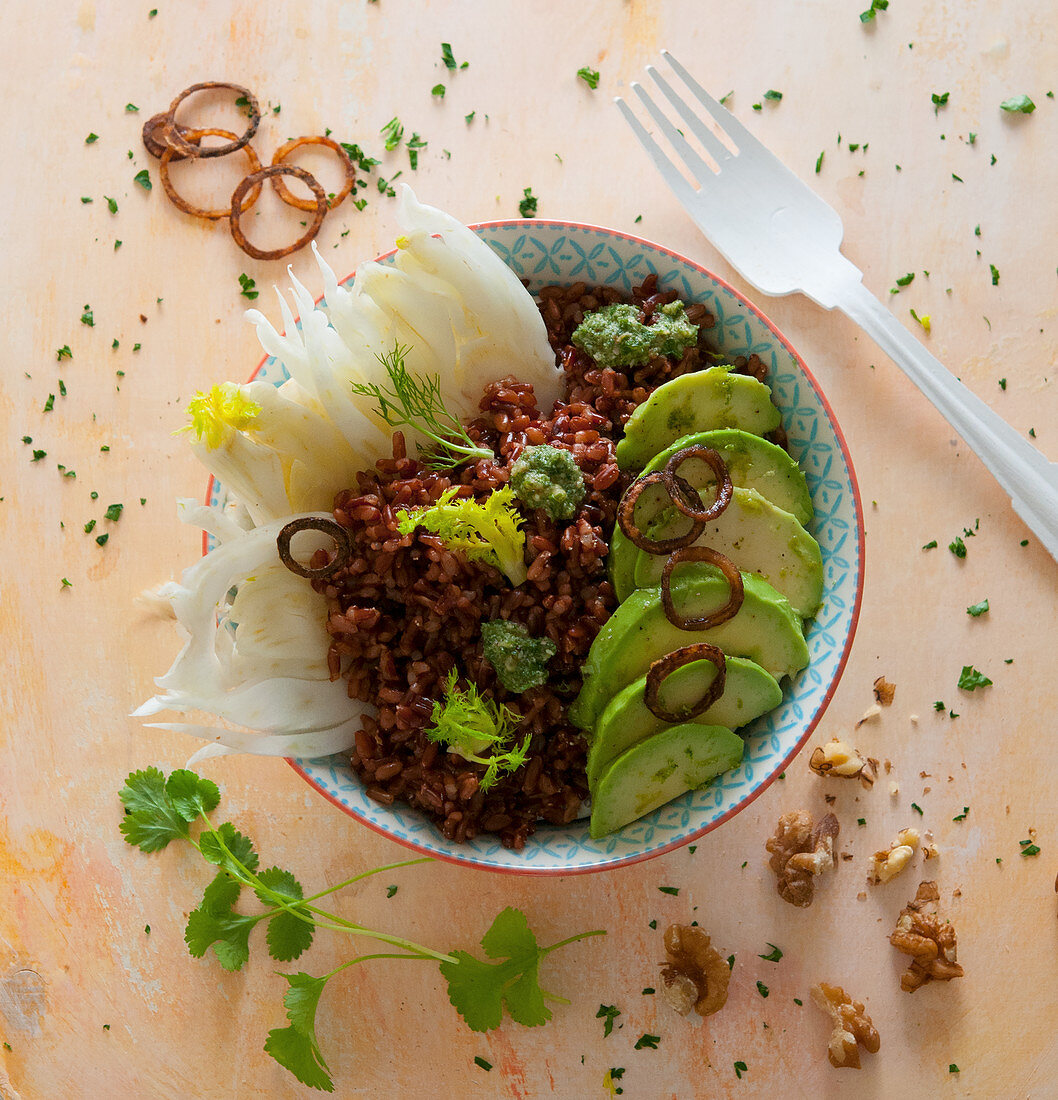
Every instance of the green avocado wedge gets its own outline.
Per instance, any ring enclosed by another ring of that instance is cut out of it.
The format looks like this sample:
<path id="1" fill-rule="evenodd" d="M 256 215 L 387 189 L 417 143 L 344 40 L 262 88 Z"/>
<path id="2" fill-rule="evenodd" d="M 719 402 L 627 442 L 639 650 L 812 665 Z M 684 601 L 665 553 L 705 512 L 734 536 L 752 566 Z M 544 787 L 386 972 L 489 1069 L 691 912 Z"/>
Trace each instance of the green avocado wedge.
<path id="1" fill-rule="evenodd" d="M 581 729 L 591 730 L 615 693 L 647 673 L 653 661 L 686 645 L 705 640 L 717 646 L 728 656 L 748 657 L 778 680 L 807 666 L 809 655 L 799 619 L 788 603 L 772 586 L 753 574 L 743 574 L 745 598 L 737 614 L 726 622 L 706 630 L 688 631 L 675 626 L 666 617 L 659 588 L 637 590 L 620 605 L 595 638 L 583 669 L 584 685 L 569 711 L 570 720 Z M 681 567 L 672 586 L 675 607 L 686 617 L 700 616 L 722 606 L 728 600 L 729 586 L 718 569 L 701 562 Z"/>
<path id="2" fill-rule="evenodd" d="M 711 521 L 693 545 L 709 547 L 731 559 L 741 572 L 755 574 L 767 581 L 788 600 L 794 611 L 803 618 L 811 618 L 819 608 L 823 592 L 823 569 L 820 546 L 792 514 L 778 508 L 752 489 L 735 488 L 729 506 L 715 519 Z M 659 585 L 667 557 L 637 550 L 633 579 L 636 588 L 650 588 Z M 689 529 L 690 521 L 671 506 L 646 530 L 649 537 L 659 539 L 672 537 Z"/>
<path id="3" fill-rule="evenodd" d="M 779 426 L 782 417 L 771 399 L 770 388 L 748 375 L 733 373 L 728 366 L 715 366 L 703 370 L 680 376 L 658 387 L 647 400 L 637 407 L 625 425 L 625 433 L 616 450 L 617 463 L 623 470 L 639 470 L 658 454 L 683 436 L 720 428 L 737 428 L 761 436 Z"/>
<path id="4" fill-rule="evenodd" d="M 654 715 L 645 704 L 646 677 L 642 676 L 620 692 L 610 701 L 595 727 L 589 745 L 586 770 L 589 786 L 594 788 L 602 772 L 610 762 L 633 745 L 674 726 Z M 715 725 L 735 729 L 748 723 L 777 706 L 782 701 L 782 690 L 774 678 L 758 665 L 744 658 L 732 657 L 726 660 L 725 691 L 713 705 L 686 724 Z M 702 697 L 716 676 L 716 668 L 711 662 L 702 660 L 679 667 L 667 677 L 661 686 L 660 699 L 665 707 L 672 709 L 690 705 Z"/>
<path id="5" fill-rule="evenodd" d="M 671 727 L 629 748 L 606 767 L 592 793 L 590 836 L 596 839 L 607 835 L 738 765 L 742 759 L 745 745 L 740 737 L 727 728 L 690 723 Z"/>
<path id="6" fill-rule="evenodd" d="M 792 457 L 780 447 L 754 434 L 737 429 L 719 429 L 683 437 L 650 460 L 641 473 L 645 475 L 662 470 L 671 456 L 685 447 L 701 445 L 718 451 L 726 464 L 734 486 L 754 489 L 779 508 L 790 513 L 804 526 L 815 514 L 803 472 Z M 637 550 L 618 525 L 614 527 L 607 564 L 618 600 L 623 601 L 635 588 L 634 573 Z M 643 490 L 636 504 L 636 521 L 644 527 L 671 503 L 662 485 L 654 484 Z M 696 489 L 712 487 L 715 479 L 712 469 L 702 460 L 693 458 L 681 463 L 679 475 Z M 706 504 L 713 498 L 705 495 Z"/>

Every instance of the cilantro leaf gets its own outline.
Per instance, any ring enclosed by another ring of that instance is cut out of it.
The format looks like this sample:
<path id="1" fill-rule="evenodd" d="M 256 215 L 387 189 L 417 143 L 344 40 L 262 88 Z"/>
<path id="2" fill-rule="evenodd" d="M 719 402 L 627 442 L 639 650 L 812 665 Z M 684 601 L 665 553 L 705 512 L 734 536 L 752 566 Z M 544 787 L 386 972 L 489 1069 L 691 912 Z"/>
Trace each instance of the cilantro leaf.
<path id="1" fill-rule="evenodd" d="M 138 847 L 146 853 L 164 849 L 173 839 L 188 838 L 189 832 L 186 819 L 177 811 L 166 791 L 164 774 L 157 768 L 151 767 L 130 774 L 119 796 L 127 812 L 119 828 L 127 843 Z"/>
<path id="2" fill-rule="evenodd" d="M 334 1084 L 327 1065 L 320 1050 L 315 1032 L 315 1018 L 320 998 L 328 976 L 317 978 L 303 972 L 295 974 L 282 974 L 290 986 L 283 998 L 290 1026 L 271 1030 L 264 1046 L 264 1050 L 305 1085 L 327 1092 L 334 1092 Z"/>
<path id="3" fill-rule="evenodd" d="M 279 961 L 290 961 L 298 958 L 313 943 L 314 925 L 309 911 L 302 906 L 295 905 L 290 909 L 280 909 L 269 919 L 266 940 L 271 957 Z M 258 879 L 273 892 L 290 902 L 300 902 L 304 895 L 301 885 L 291 873 L 275 866 L 259 873 Z M 270 907 L 275 906 L 275 900 L 259 889 L 255 889 L 255 894 L 262 903 Z M 298 912 L 311 919 L 302 919 Z"/>
<path id="4" fill-rule="evenodd" d="M 972 617 L 978 617 L 989 611 L 989 602 L 986 597 L 985 599 L 977 603 L 971 605 L 966 608 L 967 614 Z"/>
<path id="5" fill-rule="evenodd" d="M 232 908 L 241 890 L 240 884 L 233 880 L 223 883 L 219 874 L 211 884 L 209 896 L 204 895 L 203 904 L 189 914 L 184 936 L 189 952 L 193 957 L 201 958 L 211 945 L 224 970 L 231 971 L 239 970 L 249 958 L 249 935 L 259 918 L 238 913 Z"/>
<path id="6" fill-rule="evenodd" d="M 213 781 L 198 776 L 194 771 L 179 769 L 171 773 L 165 785 L 165 792 L 177 813 L 187 822 L 193 822 L 200 814 L 207 814 L 216 808 L 219 803 L 220 795 L 219 789 Z M 106 519 L 115 520 L 121 515 L 122 505 L 112 505 L 107 508 Z"/>
<path id="7" fill-rule="evenodd" d="M 973 665 L 963 666 L 957 684 L 960 689 L 972 691 L 980 687 L 984 687 L 992 685 L 993 681 L 972 666 Z"/>
<path id="8" fill-rule="evenodd" d="M 1033 112 L 1036 108 L 1034 103 L 1028 95 L 1022 94 L 1017 96 L 1011 97 L 1001 102 L 1000 109 L 1009 113 L 1017 113 L 1028 114 Z"/>
<path id="9" fill-rule="evenodd" d="M 486 963 L 463 951 L 452 951 L 455 962 L 442 962 L 439 968 L 448 983 L 449 1000 L 473 1031 L 487 1031 L 499 1026 L 504 1006 L 512 1018 L 526 1026 L 538 1026 L 550 1019 L 552 1014 L 546 1006 L 537 979 L 539 961 L 547 951 L 539 947 L 523 913 L 512 907 L 507 907 L 496 918 L 480 942 L 490 958 L 507 960 L 499 963 Z"/>
<path id="10" fill-rule="evenodd" d="M 252 872 L 256 870 L 259 860 L 253 849 L 252 841 L 238 832 L 230 822 L 226 822 L 213 831 L 203 834 L 200 840 L 200 852 L 207 861 L 239 875 L 243 873 L 243 868 Z M 238 863 L 233 862 L 233 857 Z"/>

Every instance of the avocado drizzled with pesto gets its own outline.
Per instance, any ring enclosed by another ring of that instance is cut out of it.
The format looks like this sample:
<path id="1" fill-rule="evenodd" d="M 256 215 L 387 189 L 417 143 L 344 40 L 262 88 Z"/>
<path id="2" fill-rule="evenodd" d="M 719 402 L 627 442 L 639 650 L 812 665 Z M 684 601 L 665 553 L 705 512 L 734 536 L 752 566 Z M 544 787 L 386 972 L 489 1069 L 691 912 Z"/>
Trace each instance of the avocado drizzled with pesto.
<path id="1" fill-rule="evenodd" d="M 613 368 L 645 365 L 655 355 L 679 357 L 683 351 L 697 343 L 698 327 L 687 318 L 683 301 L 676 300 L 660 306 L 654 311 L 652 324 L 643 324 L 638 306 L 621 303 L 611 305 L 588 314 L 572 334 L 572 343 L 593 357 L 599 366 Z"/>

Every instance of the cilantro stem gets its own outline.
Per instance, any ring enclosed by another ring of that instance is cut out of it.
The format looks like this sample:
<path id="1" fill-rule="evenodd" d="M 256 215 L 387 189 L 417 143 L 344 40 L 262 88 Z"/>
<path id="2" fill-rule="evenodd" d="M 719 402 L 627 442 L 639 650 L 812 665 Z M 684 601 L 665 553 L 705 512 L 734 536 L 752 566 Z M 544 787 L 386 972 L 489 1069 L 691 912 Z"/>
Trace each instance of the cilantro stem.
<path id="1" fill-rule="evenodd" d="M 416 864 L 432 862 L 429 857 L 419 857 L 419 858 L 403 861 L 367 870 L 340 883 L 320 891 L 304 899 L 305 903 L 312 902 L 373 875 L 386 871 L 395 870 Z"/>
<path id="2" fill-rule="evenodd" d="M 577 941 L 592 937 L 605 935 L 608 933 L 603 929 L 597 929 L 576 934 L 545 948 L 540 949 L 545 954 Z"/>

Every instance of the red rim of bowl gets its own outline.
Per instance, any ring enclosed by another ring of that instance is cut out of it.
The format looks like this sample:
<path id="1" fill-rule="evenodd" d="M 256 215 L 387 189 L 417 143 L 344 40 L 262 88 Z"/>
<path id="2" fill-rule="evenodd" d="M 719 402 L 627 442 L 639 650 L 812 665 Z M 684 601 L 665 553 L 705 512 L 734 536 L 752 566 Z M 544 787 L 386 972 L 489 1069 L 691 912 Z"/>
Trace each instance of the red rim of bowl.
<path id="1" fill-rule="evenodd" d="M 703 266 L 675 251 L 641 237 L 589 223 L 536 219 L 507 219 L 469 224 L 471 230 L 524 226 L 538 228 L 542 226 L 571 230 L 590 230 L 648 247 L 692 268 L 728 291 L 768 328 L 778 342 L 795 360 L 827 414 L 838 441 L 853 492 L 858 551 L 858 567 L 855 596 L 847 638 L 834 677 L 812 720 L 797 743 L 756 787 L 723 815 L 695 832 L 656 849 L 587 867 L 551 868 L 492 866 L 473 859 L 436 851 L 406 838 L 396 836 L 341 802 L 317 783 L 294 758 L 285 758 L 290 767 L 316 791 L 344 813 L 383 837 L 430 858 L 491 873 L 552 877 L 603 872 L 646 861 L 686 846 L 718 828 L 752 803 L 782 774 L 802 749 L 826 712 L 841 679 L 855 636 L 862 602 L 865 562 L 865 536 L 862 506 L 858 482 L 846 440 L 832 408 L 821 387 L 801 356 L 768 316 L 728 282 Z M 253 382 L 271 356 L 264 355 L 248 380 Z M 205 502 L 210 503 L 215 479 L 211 474 L 207 483 Z M 395 248 L 377 257 L 377 263 L 396 254 Z M 208 552 L 208 534 L 203 532 L 203 556 Z M 342 284 L 355 277 L 355 271 L 338 282 Z M 316 298 L 317 305 L 324 296 Z"/>

